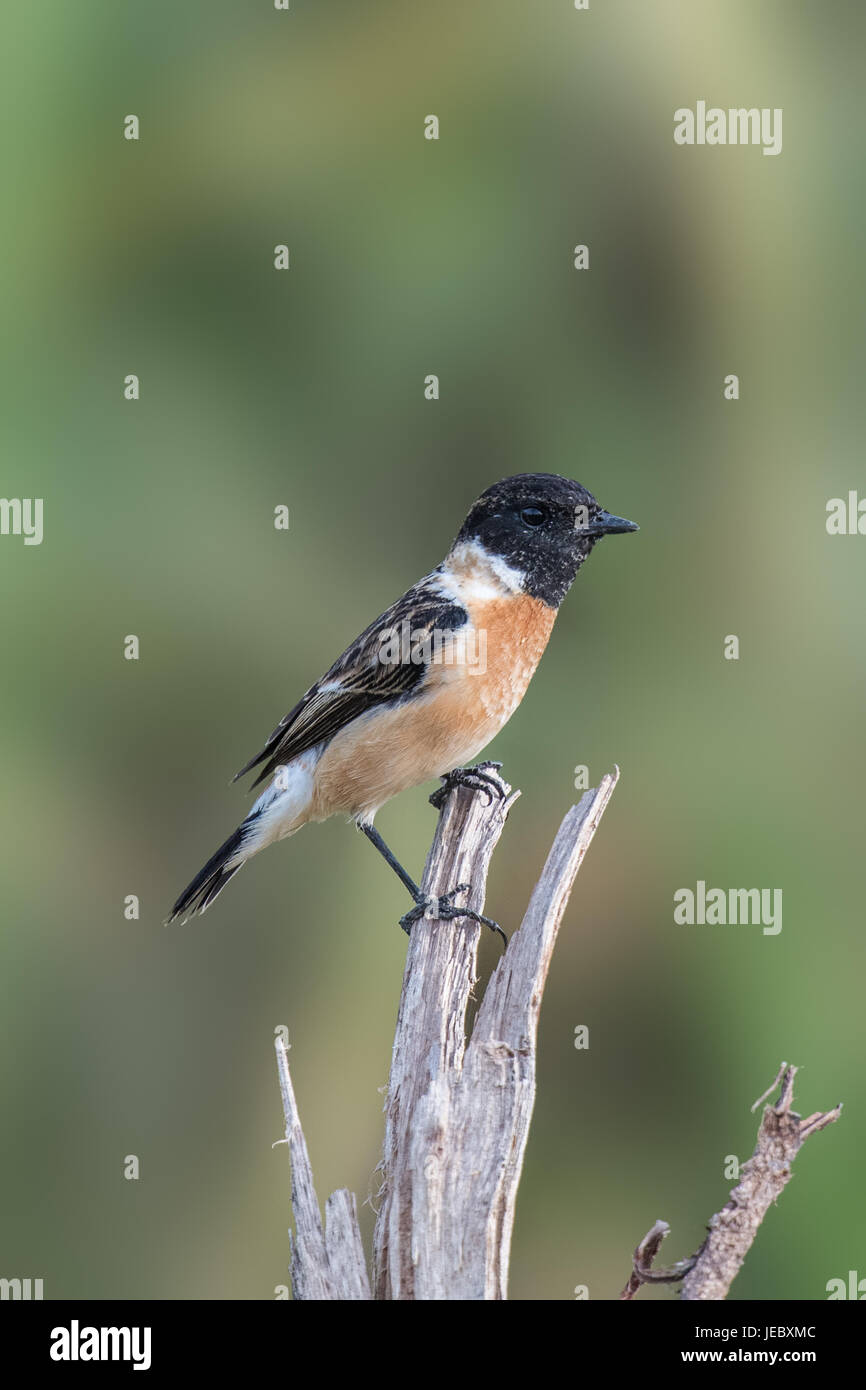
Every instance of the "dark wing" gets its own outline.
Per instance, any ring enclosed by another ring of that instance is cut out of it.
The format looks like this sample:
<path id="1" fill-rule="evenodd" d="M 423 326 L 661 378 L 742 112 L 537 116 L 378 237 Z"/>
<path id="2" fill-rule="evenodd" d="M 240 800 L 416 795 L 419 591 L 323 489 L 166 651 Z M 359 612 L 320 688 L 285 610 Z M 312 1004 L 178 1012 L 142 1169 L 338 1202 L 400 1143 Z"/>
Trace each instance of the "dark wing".
<path id="1" fill-rule="evenodd" d="M 260 764 L 264 764 L 252 787 L 268 779 L 279 766 L 332 737 L 360 715 L 376 705 L 392 703 L 413 694 L 422 684 L 428 668 L 423 639 L 437 630 L 445 633 L 464 627 L 469 618 L 462 606 L 439 593 L 433 574 L 411 588 L 360 635 L 317 683 L 313 685 L 273 731 L 263 750 L 236 774 L 235 781 Z"/>

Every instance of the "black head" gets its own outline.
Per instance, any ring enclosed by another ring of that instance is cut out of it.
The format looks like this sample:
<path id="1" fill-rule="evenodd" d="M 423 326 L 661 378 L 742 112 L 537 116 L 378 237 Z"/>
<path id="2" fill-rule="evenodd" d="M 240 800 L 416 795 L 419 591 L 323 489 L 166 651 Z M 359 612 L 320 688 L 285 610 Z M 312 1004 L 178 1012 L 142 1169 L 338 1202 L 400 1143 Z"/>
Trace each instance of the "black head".
<path id="1" fill-rule="evenodd" d="M 520 474 L 501 480 L 486 490 L 472 507 L 454 543 L 476 542 L 524 576 L 523 590 L 552 607 L 558 607 L 594 545 L 603 535 L 638 530 L 635 524 L 605 512 L 590 493 L 577 482 L 552 474 Z"/>

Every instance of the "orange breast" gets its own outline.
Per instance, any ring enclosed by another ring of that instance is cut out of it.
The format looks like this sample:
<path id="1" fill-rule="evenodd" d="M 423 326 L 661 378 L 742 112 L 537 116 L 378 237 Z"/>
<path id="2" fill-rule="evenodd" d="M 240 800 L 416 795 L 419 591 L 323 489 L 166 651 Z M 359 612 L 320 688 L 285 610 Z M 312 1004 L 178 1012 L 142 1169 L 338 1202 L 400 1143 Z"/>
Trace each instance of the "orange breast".
<path id="1" fill-rule="evenodd" d="M 555 611 L 536 599 L 521 595 L 465 602 L 474 632 L 451 637 L 428 669 L 423 693 L 394 708 L 368 711 L 333 739 L 318 764 L 310 819 L 319 820 L 335 813 L 355 815 L 370 814 L 395 794 L 471 761 L 505 724 L 519 704 L 546 645 L 556 616 Z"/>
<path id="2" fill-rule="evenodd" d="M 479 684 L 478 696 L 487 714 L 497 722 L 496 729 L 501 728 L 519 704 L 547 644 L 557 612 L 539 600 L 524 595 L 487 599 L 469 605 L 471 622 L 479 634 L 486 633 L 486 672 L 474 678 Z"/>

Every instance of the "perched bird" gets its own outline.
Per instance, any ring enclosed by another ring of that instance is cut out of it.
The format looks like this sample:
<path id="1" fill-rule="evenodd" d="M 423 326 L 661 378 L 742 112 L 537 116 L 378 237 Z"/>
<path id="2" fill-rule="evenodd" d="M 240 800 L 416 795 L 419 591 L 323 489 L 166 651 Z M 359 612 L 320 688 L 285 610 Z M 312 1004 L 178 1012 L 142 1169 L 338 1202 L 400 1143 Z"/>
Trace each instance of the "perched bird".
<path id="1" fill-rule="evenodd" d="M 261 751 L 234 778 L 261 767 L 253 786 L 269 782 L 243 822 L 211 858 L 175 902 L 169 921 L 204 911 L 251 856 L 309 823 L 341 813 L 354 820 L 398 875 L 416 904 L 400 921 L 406 930 L 427 911 L 440 918 L 471 917 L 498 929 L 492 921 L 453 903 L 463 884 L 433 902 L 427 900 L 372 825 L 377 809 L 398 793 L 437 776 L 450 785 L 493 783 L 482 769 L 465 768 L 505 724 L 522 699 L 546 645 L 560 604 L 584 561 L 602 535 L 638 530 L 634 523 L 606 513 L 578 482 L 548 474 L 519 474 L 495 483 L 474 503 L 444 561 L 414 585 L 361 634 L 280 722 Z"/>

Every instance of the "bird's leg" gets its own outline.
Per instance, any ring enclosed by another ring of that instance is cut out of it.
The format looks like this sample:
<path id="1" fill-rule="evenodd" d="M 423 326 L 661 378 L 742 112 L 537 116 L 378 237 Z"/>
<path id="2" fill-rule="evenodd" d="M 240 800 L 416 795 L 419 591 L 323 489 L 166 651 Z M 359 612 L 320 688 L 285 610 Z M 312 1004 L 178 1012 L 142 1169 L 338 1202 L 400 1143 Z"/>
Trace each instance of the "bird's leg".
<path id="1" fill-rule="evenodd" d="M 476 921 L 486 926 L 501 937 L 505 947 L 507 947 L 507 937 L 499 924 L 492 919 L 471 909 L 456 906 L 452 900 L 459 893 L 469 891 L 470 885 L 464 883 L 437 898 L 433 897 L 422 898 L 416 905 L 400 918 L 400 925 L 408 936 L 414 923 L 429 914 L 440 920 L 448 920 L 465 918 Z"/>
<path id="2" fill-rule="evenodd" d="M 381 836 L 372 825 L 361 824 L 360 828 L 396 874 L 413 899 L 415 906 L 400 919 L 400 925 L 406 933 L 410 935 L 412 925 L 428 913 L 441 920 L 467 918 L 485 925 L 501 936 L 507 946 L 507 939 L 499 924 L 493 920 L 470 909 L 457 907 L 452 900 L 458 893 L 469 891 L 470 884 L 460 884 L 454 889 L 438 897 L 425 895 L 398 861 Z"/>
<path id="3" fill-rule="evenodd" d="M 484 769 L 493 769 L 496 773 L 503 766 L 500 762 L 485 761 L 474 767 L 458 767 L 442 777 L 442 786 L 429 796 L 429 803 L 440 811 L 446 798 L 455 787 L 464 786 L 474 790 L 483 790 L 487 794 L 488 804 L 492 804 L 495 796 L 502 800 L 505 794 L 499 778 L 488 773 Z"/>
<path id="4" fill-rule="evenodd" d="M 424 896 L 418 886 L 398 861 L 381 836 L 372 825 L 360 824 L 360 828 L 396 874 L 413 898 L 416 904 L 424 901 Z"/>

